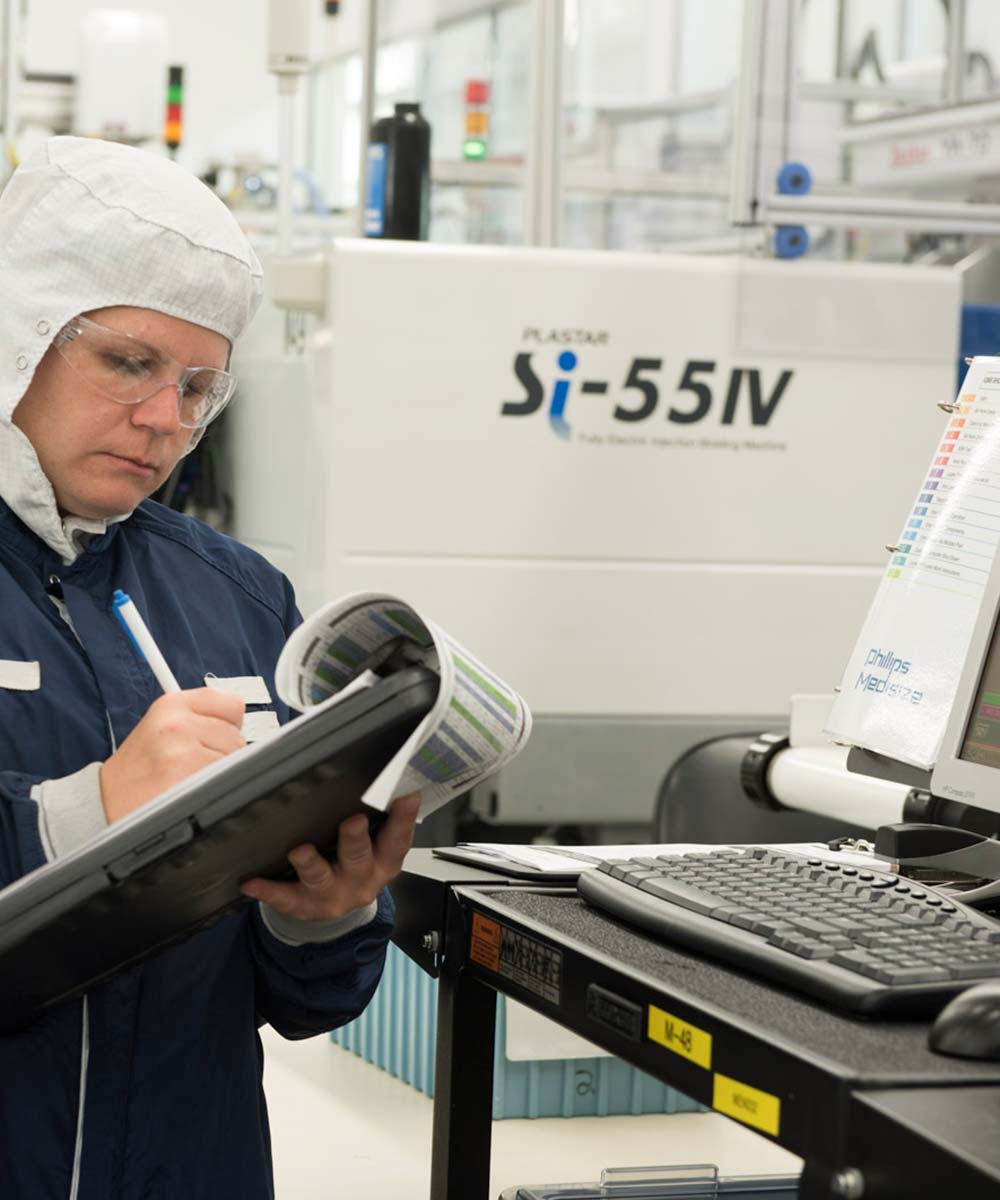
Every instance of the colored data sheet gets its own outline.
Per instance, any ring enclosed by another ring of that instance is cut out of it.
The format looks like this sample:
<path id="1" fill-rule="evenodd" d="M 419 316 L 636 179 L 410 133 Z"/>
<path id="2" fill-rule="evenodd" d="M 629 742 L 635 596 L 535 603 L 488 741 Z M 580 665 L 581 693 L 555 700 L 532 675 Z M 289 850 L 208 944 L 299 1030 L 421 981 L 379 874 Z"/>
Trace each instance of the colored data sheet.
<path id="1" fill-rule="evenodd" d="M 899 536 L 889 550 L 889 562 L 844 675 L 826 730 L 834 737 L 927 770 L 936 760 L 984 590 L 1000 541 L 1000 357 L 977 357 L 972 361 L 942 434 Z"/>

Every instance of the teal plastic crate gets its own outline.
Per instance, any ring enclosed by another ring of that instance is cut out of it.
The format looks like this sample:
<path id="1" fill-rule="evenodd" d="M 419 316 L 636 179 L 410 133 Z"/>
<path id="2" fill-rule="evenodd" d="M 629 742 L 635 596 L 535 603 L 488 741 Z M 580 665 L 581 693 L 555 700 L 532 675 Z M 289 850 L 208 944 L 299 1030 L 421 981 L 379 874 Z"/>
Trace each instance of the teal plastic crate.
<path id="1" fill-rule="evenodd" d="M 494 1071 L 493 1118 L 594 1116 L 705 1111 L 702 1105 L 619 1059 L 605 1056 L 556 1060 L 513 1061 L 505 1057 L 506 1031 L 505 997 L 498 997 Z M 382 982 L 362 1017 L 330 1034 L 334 1042 L 433 1097 L 436 1032 L 437 983 L 394 945 L 389 946 Z"/>

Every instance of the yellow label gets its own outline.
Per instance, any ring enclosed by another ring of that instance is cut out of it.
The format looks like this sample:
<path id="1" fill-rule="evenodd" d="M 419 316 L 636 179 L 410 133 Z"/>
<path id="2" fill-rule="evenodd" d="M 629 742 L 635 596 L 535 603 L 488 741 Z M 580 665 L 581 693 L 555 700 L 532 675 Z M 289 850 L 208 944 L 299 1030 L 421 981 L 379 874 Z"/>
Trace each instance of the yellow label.
<path id="1" fill-rule="evenodd" d="M 729 1077 L 716 1073 L 713 1078 L 713 1106 L 716 1110 L 745 1124 L 776 1137 L 779 1133 L 781 1101 L 778 1097 L 747 1085 Z"/>
<path id="2" fill-rule="evenodd" d="M 648 1038 L 701 1067 L 707 1070 L 711 1070 L 712 1048 L 712 1035 L 655 1006 L 650 1005 L 648 1009 L 647 1028 Z"/>

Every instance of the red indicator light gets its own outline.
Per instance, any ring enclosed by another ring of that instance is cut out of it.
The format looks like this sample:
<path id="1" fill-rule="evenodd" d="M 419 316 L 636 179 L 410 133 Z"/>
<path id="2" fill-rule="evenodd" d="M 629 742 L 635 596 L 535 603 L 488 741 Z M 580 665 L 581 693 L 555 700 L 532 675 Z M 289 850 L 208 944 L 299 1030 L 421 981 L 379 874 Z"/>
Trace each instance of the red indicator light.
<path id="1" fill-rule="evenodd" d="M 489 95 L 490 89 L 489 82 L 482 80 L 469 80 L 466 82 L 465 97 L 465 101 L 467 105 L 484 105 L 489 103 L 490 96 Z"/>

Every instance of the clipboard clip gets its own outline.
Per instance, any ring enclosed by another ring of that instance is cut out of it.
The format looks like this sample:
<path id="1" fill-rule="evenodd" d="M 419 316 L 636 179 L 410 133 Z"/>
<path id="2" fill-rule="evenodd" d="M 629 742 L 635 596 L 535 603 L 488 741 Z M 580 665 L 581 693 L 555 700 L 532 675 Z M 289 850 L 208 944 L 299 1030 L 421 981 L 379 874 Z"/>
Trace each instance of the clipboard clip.
<path id="1" fill-rule="evenodd" d="M 959 410 L 959 405 L 952 403 L 939 402 L 937 405 L 938 408 L 947 413 L 953 413 Z"/>
<path id="2" fill-rule="evenodd" d="M 404 635 L 397 635 L 384 643 L 369 655 L 354 670 L 356 676 L 368 670 L 381 677 L 386 677 L 398 671 L 414 666 L 424 665 L 426 658 L 426 652 L 410 638 Z"/>

